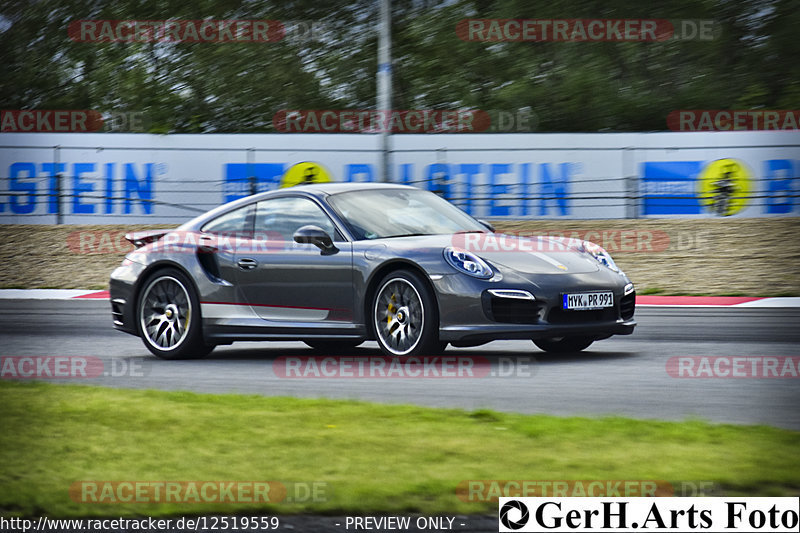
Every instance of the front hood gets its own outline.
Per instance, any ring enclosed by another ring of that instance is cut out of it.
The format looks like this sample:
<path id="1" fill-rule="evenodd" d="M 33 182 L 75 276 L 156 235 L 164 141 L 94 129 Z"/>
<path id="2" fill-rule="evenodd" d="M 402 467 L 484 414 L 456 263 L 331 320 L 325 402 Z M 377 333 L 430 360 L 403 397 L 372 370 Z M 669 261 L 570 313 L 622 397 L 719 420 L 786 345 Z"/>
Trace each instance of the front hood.
<path id="1" fill-rule="evenodd" d="M 499 268 L 511 269 L 524 274 L 568 274 L 589 273 L 598 271 L 601 265 L 587 253 L 580 252 L 555 239 L 544 237 L 520 237 L 496 233 L 473 234 L 437 235 L 393 238 L 375 240 L 393 249 L 442 249 L 451 246 L 472 252 Z"/>
<path id="2" fill-rule="evenodd" d="M 463 248 L 476 254 L 493 264 L 506 267 L 525 274 L 556 274 L 560 273 L 571 274 L 597 272 L 600 268 L 600 264 L 588 254 L 567 246 L 556 240 L 545 237 L 520 237 L 501 234 L 484 234 L 479 240 L 465 241 Z"/>

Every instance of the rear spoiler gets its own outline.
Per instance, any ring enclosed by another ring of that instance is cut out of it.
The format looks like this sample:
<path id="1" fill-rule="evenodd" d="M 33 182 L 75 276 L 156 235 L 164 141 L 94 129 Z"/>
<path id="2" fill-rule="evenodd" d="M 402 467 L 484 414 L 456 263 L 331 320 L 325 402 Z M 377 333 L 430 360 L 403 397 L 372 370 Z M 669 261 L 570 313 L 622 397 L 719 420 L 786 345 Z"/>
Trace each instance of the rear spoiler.
<path id="1" fill-rule="evenodd" d="M 138 249 L 150 243 L 158 240 L 165 235 L 176 230 L 174 229 L 163 229 L 159 230 L 152 230 L 128 233 L 125 235 L 125 239 L 133 244 Z"/>

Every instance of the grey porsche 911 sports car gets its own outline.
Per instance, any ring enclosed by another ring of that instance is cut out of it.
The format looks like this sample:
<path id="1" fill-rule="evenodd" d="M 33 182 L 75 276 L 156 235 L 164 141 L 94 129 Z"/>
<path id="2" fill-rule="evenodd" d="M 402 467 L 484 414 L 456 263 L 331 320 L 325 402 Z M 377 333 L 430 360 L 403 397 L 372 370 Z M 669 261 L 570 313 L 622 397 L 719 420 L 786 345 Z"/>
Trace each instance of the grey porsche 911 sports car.
<path id="1" fill-rule="evenodd" d="M 372 339 L 389 356 L 431 355 L 443 351 L 448 343 L 459 348 L 501 339 L 530 339 L 542 350 L 557 352 L 581 351 L 596 340 L 634 331 L 635 287 L 604 249 L 590 242 L 541 237 L 518 237 L 495 233 L 489 224 L 476 220 L 434 193 L 407 186 L 369 183 L 331 183 L 299 186 L 258 194 L 225 204 L 173 230 L 138 232 L 126 236 L 136 247 L 111 275 L 110 288 L 113 319 L 116 329 L 141 337 L 149 350 L 159 358 L 176 359 L 204 356 L 216 346 L 238 341 L 299 340 L 319 350 L 342 351 Z"/>

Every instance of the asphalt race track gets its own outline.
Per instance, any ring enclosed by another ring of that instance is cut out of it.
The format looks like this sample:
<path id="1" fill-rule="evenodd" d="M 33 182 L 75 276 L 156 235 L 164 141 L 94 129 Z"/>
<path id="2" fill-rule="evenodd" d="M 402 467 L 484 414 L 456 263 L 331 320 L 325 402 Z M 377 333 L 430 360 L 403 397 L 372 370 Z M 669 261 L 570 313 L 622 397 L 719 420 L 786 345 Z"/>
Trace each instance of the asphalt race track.
<path id="1" fill-rule="evenodd" d="M 500 341 L 474 348 L 447 348 L 446 356 L 472 356 L 477 361 L 488 361 L 490 376 L 477 378 L 288 378 L 276 376 L 272 366 L 284 356 L 297 357 L 319 355 L 301 343 L 238 343 L 217 348 L 207 359 L 189 361 L 163 361 L 151 356 L 139 339 L 113 330 L 108 301 L 0 300 L 0 356 L 92 356 L 101 358 L 109 376 L 68 381 L 120 387 L 209 392 L 363 399 L 371 401 L 471 409 L 487 408 L 512 412 L 595 416 L 608 415 L 675 420 L 698 418 L 715 422 L 772 425 L 800 431 L 800 378 L 676 378 L 667 373 L 667 360 L 679 356 L 733 357 L 800 356 L 800 308 L 689 308 L 639 307 L 635 313 L 639 325 L 634 335 L 598 341 L 582 354 L 547 355 L 528 341 Z M 380 355 L 375 343 L 366 343 L 347 355 Z"/>

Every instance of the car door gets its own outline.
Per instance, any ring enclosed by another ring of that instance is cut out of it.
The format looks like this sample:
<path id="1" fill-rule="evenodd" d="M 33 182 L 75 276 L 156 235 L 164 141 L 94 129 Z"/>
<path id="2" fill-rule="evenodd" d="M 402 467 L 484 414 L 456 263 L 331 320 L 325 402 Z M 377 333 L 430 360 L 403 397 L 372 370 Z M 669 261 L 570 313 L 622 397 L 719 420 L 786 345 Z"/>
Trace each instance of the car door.
<path id="1" fill-rule="evenodd" d="M 234 285 L 237 281 L 238 271 L 236 252 L 237 248 L 249 245 L 249 240 L 252 236 L 253 218 L 255 210 L 255 205 L 252 204 L 230 211 L 210 221 L 203 226 L 198 243 L 201 251 L 198 257 L 203 267 L 208 274 Z M 239 296 L 235 296 L 235 300 L 241 300 Z"/>
<path id="2" fill-rule="evenodd" d="M 260 318 L 286 327 L 291 323 L 340 323 L 353 321 L 353 302 L 352 247 L 337 230 L 332 220 L 314 200 L 300 195 L 276 197 L 260 201 L 255 205 L 254 234 L 249 246 L 239 247 L 236 252 L 238 285 L 241 293 Z M 307 225 L 319 226 L 330 235 L 338 251 L 324 254 L 316 245 L 294 243 L 293 236 L 296 230 Z"/>

